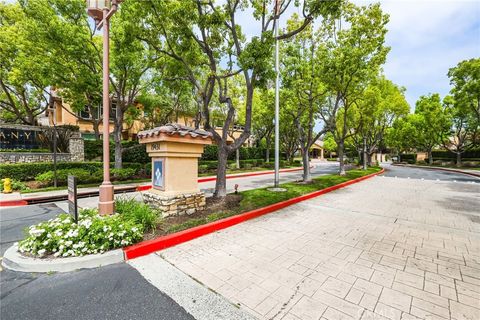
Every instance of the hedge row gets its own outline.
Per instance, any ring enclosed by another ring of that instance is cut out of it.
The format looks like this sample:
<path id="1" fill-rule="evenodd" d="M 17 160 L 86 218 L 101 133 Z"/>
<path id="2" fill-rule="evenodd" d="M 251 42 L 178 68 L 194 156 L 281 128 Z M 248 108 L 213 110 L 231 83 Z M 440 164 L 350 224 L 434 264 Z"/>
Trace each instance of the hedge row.
<path id="1" fill-rule="evenodd" d="M 44 162 L 42 163 L 29 163 L 7 164 L 0 164 L 0 178 L 13 178 L 20 181 L 27 181 L 34 180 L 39 175 L 53 170 L 53 163 L 49 162 Z M 84 169 L 92 174 L 103 168 L 103 162 L 59 162 L 57 165 L 57 170 L 67 170 Z M 138 163 L 124 163 L 123 166 L 128 169 L 135 169 L 135 173 L 139 173 L 140 171 L 145 169 L 145 165 Z"/>
<path id="2" fill-rule="evenodd" d="M 435 151 L 432 151 L 432 154 L 433 160 L 437 160 L 450 159 L 455 160 L 456 158 L 456 154 L 449 151 L 439 150 Z M 480 149 L 472 149 L 474 150 L 469 150 L 463 153 L 462 155 L 462 159 L 468 160 L 473 159 L 479 159 L 480 157 Z"/>
<path id="3" fill-rule="evenodd" d="M 265 159 L 266 155 L 266 148 L 248 147 L 239 147 L 240 156 L 240 160 L 259 159 Z M 204 147 L 204 152 L 202 155 L 201 160 L 206 160 L 213 161 L 218 159 L 218 145 L 209 145 Z M 236 160 L 236 153 L 234 152 L 228 155 L 228 160 Z M 270 151 L 270 157 L 274 157 L 274 151 L 272 148 Z M 284 154 L 280 155 L 284 157 Z"/>
<path id="4" fill-rule="evenodd" d="M 415 163 L 417 158 L 417 154 L 413 153 L 415 154 L 401 154 L 400 157 L 400 162 L 406 162 L 411 164 Z"/>
<path id="5" fill-rule="evenodd" d="M 144 144 L 140 144 L 136 141 L 122 141 L 122 161 L 126 162 L 139 163 L 145 164 L 151 161 L 146 151 L 146 147 Z M 85 140 L 84 145 L 85 159 L 89 161 L 99 159 L 103 156 L 103 140 Z M 113 141 L 110 144 L 110 160 L 113 161 L 114 159 L 114 154 L 115 150 Z"/>

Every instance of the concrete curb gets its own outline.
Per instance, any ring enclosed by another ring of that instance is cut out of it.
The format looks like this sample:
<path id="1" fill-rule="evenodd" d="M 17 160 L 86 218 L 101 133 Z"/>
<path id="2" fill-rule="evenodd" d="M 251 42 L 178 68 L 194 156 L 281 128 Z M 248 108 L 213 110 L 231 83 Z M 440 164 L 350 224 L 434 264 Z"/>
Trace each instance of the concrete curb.
<path id="1" fill-rule="evenodd" d="M 133 267 L 150 283 L 158 289 L 170 297 L 190 314 L 194 319 L 201 320 L 255 320 L 256 318 L 237 305 L 233 304 L 224 297 L 197 281 L 156 254 L 152 254 L 127 262 Z"/>
<path id="2" fill-rule="evenodd" d="M 392 164 L 395 166 L 408 167 L 424 169 L 431 170 L 436 170 L 463 174 L 480 178 L 480 174 L 469 172 L 464 171 L 451 168 L 444 168 L 438 167 L 424 166 L 412 165 L 396 164 Z"/>
<path id="3" fill-rule="evenodd" d="M 139 257 L 177 245 L 194 239 L 232 226 L 251 219 L 273 212 L 286 207 L 333 191 L 367 179 L 383 173 L 384 169 L 378 172 L 351 180 L 323 189 L 294 198 L 280 202 L 261 208 L 209 223 L 168 235 L 163 236 L 150 240 L 145 241 L 123 248 L 125 255 L 125 259 L 127 260 Z"/>
<path id="4" fill-rule="evenodd" d="M 72 257 L 52 259 L 41 259 L 22 256 L 17 250 L 19 246 L 13 245 L 6 251 L 2 260 L 2 266 L 8 269 L 16 271 L 45 273 L 50 272 L 70 272 L 79 269 L 89 269 L 121 262 L 125 261 L 122 249 L 117 249 L 100 254 L 88 255 L 80 257 Z"/>

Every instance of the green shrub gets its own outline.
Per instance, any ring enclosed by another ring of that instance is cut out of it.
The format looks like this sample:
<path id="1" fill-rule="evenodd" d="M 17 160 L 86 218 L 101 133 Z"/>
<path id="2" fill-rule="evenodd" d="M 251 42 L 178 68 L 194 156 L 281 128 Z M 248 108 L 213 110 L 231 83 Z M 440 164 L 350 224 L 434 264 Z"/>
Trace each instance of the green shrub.
<path id="1" fill-rule="evenodd" d="M 143 226 L 120 214 L 109 216 L 99 216 L 96 210 L 80 210 L 78 225 L 75 223 L 70 215 L 62 214 L 57 217 L 30 227 L 26 238 L 19 242 L 19 251 L 23 253 L 27 253 L 31 255 L 42 257 L 50 255 L 57 257 L 82 256 L 88 254 L 102 253 L 108 250 L 130 245 L 141 240 L 143 237 L 142 232 Z"/>
<path id="2" fill-rule="evenodd" d="M 139 202 L 132 198 L 124 198 L 116 200 L 115 206 L 116 210 L 119 214 L 123 215 L 125 219 L 132 221 L 136 224 L 139 224 L 143 226 L 143 232 L 150 230 L 154 230 L 155 228 L 158 217 L 158 212 L 153 209 L 146 204 Z"/>
<path id="3" fill-rule="evenodd" d="M 432 156 L 433 160 L 455 161 L 456 159 L 456 154 L 449 151 L 443 150 L 434 150 L 436 151 L 432 151 Z M 480 158 L 480 149 L 473 149 L 467 151 L 462 154 L 462 159 L 469 160 L 477 159 Z"/>
<path id="4" fill-rule="evenodd" d="M 0 164 L 0 179 L 8 177 L 10 178 L 14 177 L 20 181 L 27 181 L 34 180 L 38 175 L 52 170 L 53 166 L 52 162 L 43 162 L 41 163 L 29 163 L 7 164 Z M 82 169 L 87 170 L 93 174 L 96 173 L 103 168 L 103 162 L 57 162 L 57 170 L 68 169 Z M 124 168 L 134 168 L 137 173 L 144 169 L 144 165 L 140 163 L 130 163 L 126 162 L 122 164 Z M 115 163 L 111 163 L 112 167 Z"/>
<path id="5" fill-rule="evenodd" d="M 27 187 L 26 184 L 20 181 L 13 179 L 11 182 L 12 190 L 15 191 L 26 191 L 31 189 Z M 4 184 L 3 179 L 0 179 L 0 192 L 2 192 L 4 188 Z"/>
<path id="6" fill-rule="evenodd" d="M 400 162 L 406 162 L 411 164 L 416 162 L 417 156 L 417 154 L 401 154 L 400 157 Z"/>
<path id="7" fill-rule="evenodd" d="M 115 180 L 123 181 L 124 180 L 132 179 L 135 174 L 136 174 L 138 170 L 134 168 L 124 168 L 122 169 L 111 169 L 110 172 L 112 176 L 113 176 Z"/>
<path id="8" fill-rule="evenodd" d="M 102 173 L 99 169 L 93 173 L 87 170 L 83 169 L 62 169 L 57 171 L 57 181 L 58 185 L 66 185 L 69 174 L 77 177 L 78 181 L 82 183 L 86 183 L 101 182 L 102 180 Z M 55 176 L 54 171 L 50 171 L 40 174 L 35 177 L 35 180 L 41 183 L 45 186 L 53 185 L 54 180 Z"/>
<path id="9" fill-rule="evenodd" d="M 85 159 L 90 161 L 98 158 L 99 159 L 102 157 L 103 153 L 103 140 L 84 140 L 84 153 Z"/>
<path id="10" fill-rule="evenodd" d="M 146 164 L 151 162 L 151 159 L 146 151 L 146 145 L 142 144 L 138 144 L 138 142 L 135 142 L 135 144 L 129 146 L 127 145 L 123 146 L 124 148 L 122 151 L 122 160 L 126 162 L 129 162 L 141 164 Z"/>

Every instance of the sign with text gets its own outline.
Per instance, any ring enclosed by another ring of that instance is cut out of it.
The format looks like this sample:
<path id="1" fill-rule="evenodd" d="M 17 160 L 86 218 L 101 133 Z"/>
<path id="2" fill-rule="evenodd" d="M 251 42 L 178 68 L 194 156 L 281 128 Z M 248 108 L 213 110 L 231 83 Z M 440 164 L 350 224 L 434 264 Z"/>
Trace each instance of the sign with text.
<path id="1" fill-rule="evenodd" d="M 39 130 L 32 130 L 20 128 L 8 128 L 0 127 L 0 149 L 34 149 L 39 148 L 39 142 L 38 138 L 41 133 Z"/>
<path id="2" fill-rule="evenodd" d="M 165 173 L 164 166 L 164 159 L 155 159 L 153 162 L 153 169 L 152 173 L 153 177 L 152 178 L 153 186 L 154 188 L 163 190 L 164 188 L 164 171 Z"/>
<path id="3" fill-rule="evenodd" d="M 74 218 L 75 222 L 78 223 L 78 216 L 77 195 L 77 179 L 75 176 L 69 175 L 68 178 L 68 200 L 69 214 L 71 214 Z"/>

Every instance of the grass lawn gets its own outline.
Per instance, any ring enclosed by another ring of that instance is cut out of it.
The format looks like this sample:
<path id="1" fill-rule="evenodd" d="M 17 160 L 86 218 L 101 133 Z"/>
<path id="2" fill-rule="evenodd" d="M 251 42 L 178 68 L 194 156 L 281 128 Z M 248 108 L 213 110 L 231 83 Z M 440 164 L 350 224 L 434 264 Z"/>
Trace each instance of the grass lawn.
<path id="1" fill-rule="evenodd" d="M 48 187 L 44 188 L 32 189 L 21 191 L 22 194 L 24 194 L 42 192 L 50 191 L 65 190 L 67 189 L 67 186 L 60 186 L 56 187 Z M 152 180 L 150 179 L 132 179 L 134 180 L 117 181 L 113 181 L 112 183 L 113 185 L 128 184 L 145 182 L 149 182 Z M 82 184 L 80 184 L 76 187 L 81 188 L 97 187 L 103 182 L 96 182 L 98 183 Z"/>
<path id="2" fill-rule="evenodd" d="M 184 216 L 168 217 L 161 220 L 153 234 L 146 235 L 147 239 L 176 232 L 242 213 L 263 207 L 303 195 L 335 185 L 360 177 L 378 172 L 382 169 L 379 167 L 372 167 L 364 171 L 359 169 L 349 170 L 345 176 L 340 176 L 336 174 L 325 175 L 313 179 L 312 184 L 305 184 L 294 182 L 286 183 L 279 185 L 287 190 L 284 192 L 273 192 L 263 188 L 243 191 L 236 195 L 232 194 L 228 195 L 224 203 L 217 203 L 211 198 L 207 199 L 207 209 L 189 216 Z"/>

